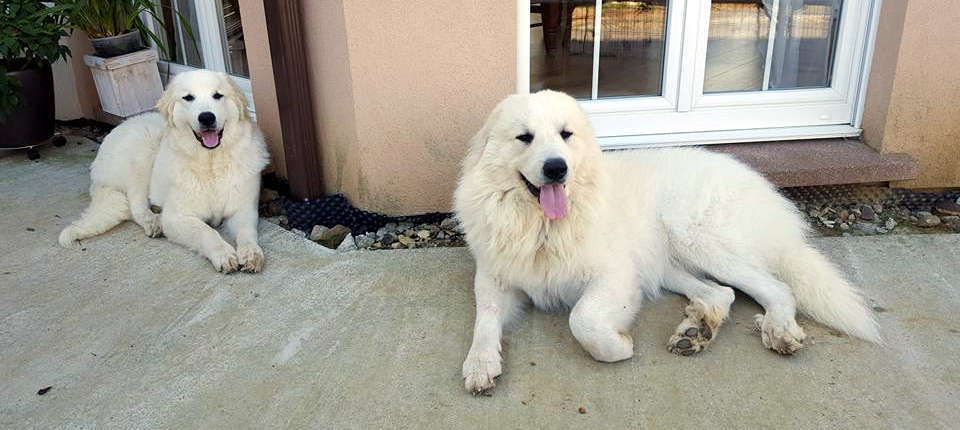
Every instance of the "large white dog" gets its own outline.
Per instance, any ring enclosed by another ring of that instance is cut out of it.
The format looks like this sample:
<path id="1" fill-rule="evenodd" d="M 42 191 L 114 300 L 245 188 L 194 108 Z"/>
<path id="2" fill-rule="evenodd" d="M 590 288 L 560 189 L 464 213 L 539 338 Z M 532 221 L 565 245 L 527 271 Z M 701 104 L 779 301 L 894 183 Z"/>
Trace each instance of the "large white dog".
<path id="1" fill-rule="evenodd" d="M 68 247 L 83 239 L 105 232 L 123 221 L 133 219 L 151 238 L 162 234 L 171 240 L 198 252 L 208 259 L 219 272 L 237 271 L 260 272 L 264 263 L 263 253 L 257 242 L 258 202 L 261 172 L 268 162 L 268 156 L 261 133 L 249 117 L 246 98 L 230 77 L 222 73 L 200 70 L 177 75 L 164 93 L 157 106 L 159 112 L 140 115 L 125 121 L 106 137 L 91 167 L 91 204 L 80 217 L 61 232 L 59 239 L 61 245 Z M 222 223 L 227 233 L 235 239 L 236 247 L 225 241 L 213 227 Z M 162 207 L 162 214 L 153 214 L 150 203 Z"/>
<path id="2" fill-rule="evenodd" d="M 754 318 L 764 346 L 784 355 L 801 349 L 805 334 L 794 318 L 797 310 L 846 333 L 879 343 L 878 327 L 862 297 L 805 238 L 806 224 L 793 205 L 757 172 L 727 156 L 696 149 L 666 149 L 601 153 L 585 115 L 572 98 L 559 92 L 542 91 L 535 94 L 511 96 L 499 104 L 470 143 L 454 204 L 476 263 L 475 287 L 476 315 L 473 342 L 462 368 L 466 388 L 476 394 L 492 388 L 501 372 L 501 339 L 503 326 L 517 316 L 526 302 L 547 310 L 569 308 L 571 333 L 597 361 L 614 362 L 633 357 L 633 341 L 628 333 L 643 297 L 654 295 L 662 288 L 687 296 L 690 301 L 684 317 L 667 345 L 674 352 L 686 356 L 702 350 L 713 340 L 734 299 L 733 286 L 755 299 L 766 311 Z"/>

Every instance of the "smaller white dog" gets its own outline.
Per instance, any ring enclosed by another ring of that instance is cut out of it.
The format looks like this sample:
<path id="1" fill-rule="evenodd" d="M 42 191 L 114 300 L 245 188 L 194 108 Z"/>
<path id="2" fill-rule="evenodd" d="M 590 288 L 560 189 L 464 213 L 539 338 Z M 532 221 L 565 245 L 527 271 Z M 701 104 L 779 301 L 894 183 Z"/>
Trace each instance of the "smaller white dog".
<path id="1" fill-rule="evenodd" d="M 105 139 L 91 167 L 90 205 L 79 218 L 61 232 L 58 242 L 66 248 L 80 240 L 103 233 L 124 221 L 131 219 L 141 226 L 149 237 L 164 235 L 172 241 L 196 251 L 208 259 L 218 271 L 226 273 L 235 271 L 260 272 L 265 258 L 257 241 L 258 205 L 261 172 L 268 162 L 268 155 L 261 132 L 249 118 L 246 98 L 230 77 L 222 73 L 200 70 L 177 75 L 158 102 L 157 111 L 130 118 L 111 132 Z M 227 234 L 235 239 L 236 247 L 225 241 L 214 227 L 222 223 Z M 162 207 L 162 214 L 153 214 L 150 203 Z"/>

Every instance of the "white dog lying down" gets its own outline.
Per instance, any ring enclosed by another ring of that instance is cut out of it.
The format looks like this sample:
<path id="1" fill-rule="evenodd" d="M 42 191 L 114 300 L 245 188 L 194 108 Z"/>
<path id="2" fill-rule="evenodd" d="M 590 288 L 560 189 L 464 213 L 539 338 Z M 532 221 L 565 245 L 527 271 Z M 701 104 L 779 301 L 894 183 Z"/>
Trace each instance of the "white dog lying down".
<path id="1" fill-rule="evenodd" d="M 454 203 L 477 267 L 475 278 L 476 320 L 472 345 L 462 368 L 466 389 L 476 393 L 491 389 L 501 371 L 501 338 L 503 326 L 518 315 L 527 301 L 544 310 L 570 308 L 569 324 L 574 337 L 598 361 L 613 362 L 632 358 L 633 342 L 628 333 L 643 296 L 653 296 L 662 288 L 687 296 L 690 300 L 683 319 L 669 341 L 669 350 L 685 356 L 701 351 L 713 340 L 734 299 L 733 286 L 755 299 L 766 311 L 754 318 L 764 346 L 784 355 L 801 349 L 805 334 L 794 318 L 797 310 L 829 326 L 870 341 L 880 342 L 877 324 L 861 296 L 805 238 L 806 224 L 793 205 L 757 172 L 727 156 L 696 149 L 665 149 L 601 153 L 587 119 L 573 98 L 561 93 L 544 90 L 532 95 L 513 95 L 499 104 L 470 143 Z"/>
<path id="2" fill-rule="evenodd" d="M 264 263 L 263 253 L 257 242 L 258 202 L 261 172 L 268 162 L 268 156 L 260 130 L 250 121 L 245 96 L 226 74 L 200 70 L 177 75 L 158 103 L 159 113 L 148 113 L 128 119 L 106 137 L 91 167 L 91 204 L 80 217 L 61 232 L 58 242 L 67 248 L 82 239 L 100 234 L 126 220 L 133 219 L 151 238 L 163 234 L 172 241 L 197 251 L 209 260 L 218 271 L 227 272 L 238 270 L 259 273 Z M 236 248 L 225 241 L 215 229 L 222 221 L 227 233 L 235 238 Z M 160 216 L 151 212 L 150 203 L 163 207 Z"/>

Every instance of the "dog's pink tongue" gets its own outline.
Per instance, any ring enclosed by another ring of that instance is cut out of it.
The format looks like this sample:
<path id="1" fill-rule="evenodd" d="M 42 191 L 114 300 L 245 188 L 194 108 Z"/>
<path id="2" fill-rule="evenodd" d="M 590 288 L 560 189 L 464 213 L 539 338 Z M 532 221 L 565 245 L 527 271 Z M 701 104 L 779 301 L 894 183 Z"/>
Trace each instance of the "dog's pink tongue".
<path id="1" fill-rule="evenodd" d="M 208 131 L 199 132 L 202 140 L 202 145 L 207 148 L 214 148 L 219 145 L 219 134 L 216 130 L 212 130 Z"/>
<path id="2" fill-rule="evenodd" d="M 559 184 L 549 184 L 541 186 L 539 196 L 539 202 L 541 207 L 548 219 L 557 220 L 564 218 L 567 214 L 568 205 L 563 186 Z"/>

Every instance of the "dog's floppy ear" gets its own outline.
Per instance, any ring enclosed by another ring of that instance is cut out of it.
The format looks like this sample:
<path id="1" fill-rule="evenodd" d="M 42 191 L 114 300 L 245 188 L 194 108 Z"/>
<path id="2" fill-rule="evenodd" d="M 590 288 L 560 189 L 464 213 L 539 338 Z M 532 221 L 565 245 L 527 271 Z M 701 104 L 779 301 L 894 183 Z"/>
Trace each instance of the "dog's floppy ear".
<path id="1" fill-rule="evenodd" d="M 478 164 L 487 145 L 492 131 L 495 125 L 499 120 L 505 104 L 511 99 L 509 97 L 499 103 L 488 116 L 480 130 L 470 139 L 467 153 L 464 158 L 462 166 L 464 172 L 469 171 Z"/>
<path id="2" fill-rule="evenodd" d="M 238 110 L 239 120 L 242 121 L 247 121 L 250 117 L 248 105 L 248 101 L 246 95 L 235 81 L 228 74 L 221 74 L 221 79 L 225 81 L 226 85 L 231 89 L 227 94 L 227 98 L 234 103 Z"/>
<path id="3" fill-rule="evenodd" d="M 177 77 L 174 77 L 168 84 L 167 88 L 163 93 L 157 103 L 156 108 L 161 115 L 166 121 L 169 126 L 173 126 L 173 120 L 172 116 L 176 101 L 178 92 L 175 90 L 177 86 Z"/>

